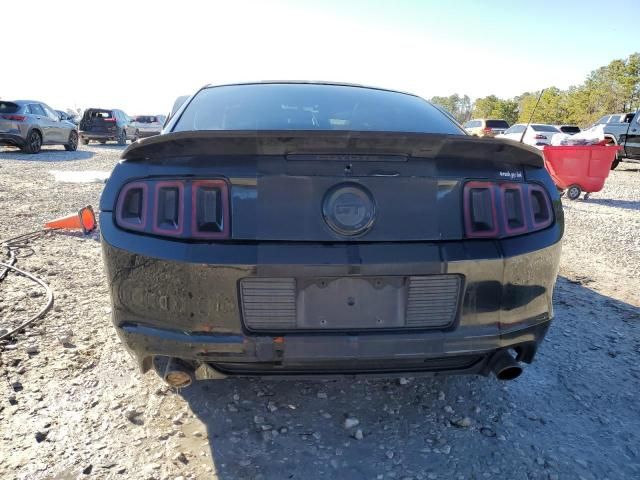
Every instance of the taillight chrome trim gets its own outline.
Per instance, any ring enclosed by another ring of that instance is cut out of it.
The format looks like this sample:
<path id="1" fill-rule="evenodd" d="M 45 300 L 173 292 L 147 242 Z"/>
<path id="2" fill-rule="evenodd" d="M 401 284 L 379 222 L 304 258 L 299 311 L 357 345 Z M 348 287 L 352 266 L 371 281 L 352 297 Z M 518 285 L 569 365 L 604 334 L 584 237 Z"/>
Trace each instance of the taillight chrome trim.
<path id="1" fill-rule="evenodd" d="M 229 237 L 229 220 L 228 185 L 226 181 L 221 179 L 213 180 L 196 180 L 191 183 L 191 234 L 194 238 L 207 239 L 220 239 Z M 196 206 L 197 200 L 197 192 L 199 187 L 212 187 L 220 189 L 222 216 L 222 228 L 220 232 L 203 232 L 198 230 Z"/>
<path id="2" fill-rule="evenodd" d="M 185 200 L 184 189 L 185 191 L 184 181 L 159 181 L 155 183 L 153 209 L 153 219 L 151 223 L 151 229 L 153 233 L 158 234 L 176 236 L 182 236 L 184 229 L 184 222 Z M 160 227 L 158 223 L 158 213 L 160 190 L 168 187 L 173 187 L 178 189 L 178 225 L 176 229 L 168 229 Z"/>
<path id="3" fill-rule="evenodd" d="M 496 236 L 499 232 L 496 207 L 495 184 L 491 182 L 481 181 L 471 181 L 464 184 L 463 197 L 464 206 L 463 204 L 465 228 L 466 235 L 470 238 L 491 238 Z M 489 191 L 491 198 L 492 219 L 493 229 L 491 230 L 479 232 L 473 230 L 471 219 L 471 200 L 470 198 L 472 189 L 485 189 Z"/>
<path id="4" fill-rule="evenodd" d="M 148 187 L 146 182 L 133 182 L 125 185 L 118 195 L 116 206 L 116 221 L 118 225 L 131 230 L 144 231 L 146 228 L 148 197 Z M 125 200 L 128 192 L 135 189 L 142 189 L 142 200 L 140 224 L 126 220 L 122 215 Z"/>

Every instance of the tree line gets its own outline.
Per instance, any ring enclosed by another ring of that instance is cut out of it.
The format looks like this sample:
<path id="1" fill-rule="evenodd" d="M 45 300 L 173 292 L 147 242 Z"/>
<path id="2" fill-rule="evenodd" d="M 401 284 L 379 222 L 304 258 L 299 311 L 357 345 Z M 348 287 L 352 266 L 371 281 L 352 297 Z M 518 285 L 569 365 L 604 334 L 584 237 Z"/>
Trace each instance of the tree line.
<path id="1" fill-rule="evenodd" d="M 583 128 L 592 124 L 599 118 L 607 114 L 634 111 L 640 107 L 640 53 L 635 53 L 624 59 L 617 59 L 591 72 L 582 85 L 572 86 L 565 90 L 552 86 L 545 89 L 538 106 L 532 118 L 532 122 L 552 124 L 575 124 Z M 503 99 L 493 95 L 477 99 L 473 103 L 468 95 L 453 94 L 447 97 L 432 97 L 430 101 L 449 111 L 461 124 L 472 118 L 484 118 L 503 119 L 511 124 L 528 122 L 541 91 L 536 92 L 525 92 L 518 96 L 508 99 Z"/>

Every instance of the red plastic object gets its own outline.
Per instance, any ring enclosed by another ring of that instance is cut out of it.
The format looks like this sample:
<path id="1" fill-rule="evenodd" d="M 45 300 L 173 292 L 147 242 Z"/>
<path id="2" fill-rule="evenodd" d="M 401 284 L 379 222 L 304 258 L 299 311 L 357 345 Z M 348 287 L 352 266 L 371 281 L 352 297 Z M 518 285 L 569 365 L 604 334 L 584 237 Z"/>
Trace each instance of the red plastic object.
<path id="1" fill-rule="evenodd" d="M 545 165 L 557 187 L 564 190 L 573 185 L 578 185 L 583 192 L 599 192 L 603 187 L 617 153 L 623 147 L 615 145 L 608 146 L 596 145 L 588 145 L 584 146 L 545 146 L 543 150 Z"/>

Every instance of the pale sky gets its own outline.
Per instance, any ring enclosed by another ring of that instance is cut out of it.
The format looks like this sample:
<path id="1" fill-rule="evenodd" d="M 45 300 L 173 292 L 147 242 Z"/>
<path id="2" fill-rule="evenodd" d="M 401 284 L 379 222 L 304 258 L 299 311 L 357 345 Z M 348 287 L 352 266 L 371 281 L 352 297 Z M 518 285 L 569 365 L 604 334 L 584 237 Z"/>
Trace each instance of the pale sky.
<path id="1" fill-rule="evenodd" d="M 273 1 L 97 1 L 34 0 L 1 2 L 3 59 L 0 65 L 0 99 L 38 99 L 57 109 L 94 107 L 121 108 L 131 115 L 167 113 L 177 96 L 194 93 L 203 84 L 276 79 L 345 81 L 408 91 L 427 98 L 436 95 L 467 94 L 474 98 L 491 94 L 507 97 L 553 85 L 562 88 L 581 83 L 591 70 L 640 49 L 640 44 L 620 18 L 640 18 L 640 0 L 621 0 L 610 3 L 616 14 L 606 19 L 599 0 L 506 2 L 485 0 L 424 1 Z"/>

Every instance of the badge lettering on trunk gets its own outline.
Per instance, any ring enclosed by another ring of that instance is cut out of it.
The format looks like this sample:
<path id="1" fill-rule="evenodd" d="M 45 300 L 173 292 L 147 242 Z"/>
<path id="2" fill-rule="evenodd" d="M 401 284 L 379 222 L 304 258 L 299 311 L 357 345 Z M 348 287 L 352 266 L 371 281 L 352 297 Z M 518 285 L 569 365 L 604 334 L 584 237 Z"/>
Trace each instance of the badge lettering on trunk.
<path id="1" fill-rule="evenodd" d="M 346 183 L 335 186 L 328 191 L 324 198 L 322 210 L 325 221 L 332 230 L 341 235 L 348 236 L 360 235 L 370 229 L 374 222 L 375 218 L 375 204 L 371 194 L 364 186 L 354 183 Z"/>

